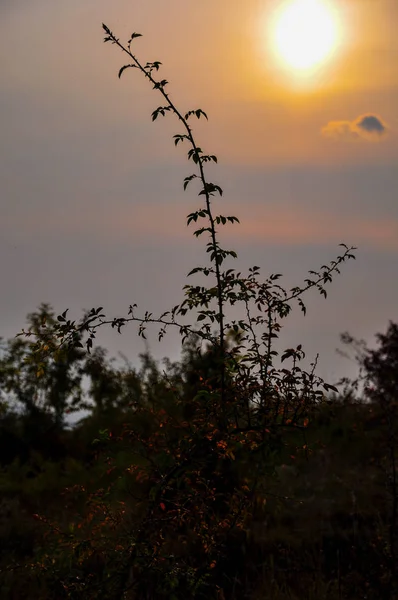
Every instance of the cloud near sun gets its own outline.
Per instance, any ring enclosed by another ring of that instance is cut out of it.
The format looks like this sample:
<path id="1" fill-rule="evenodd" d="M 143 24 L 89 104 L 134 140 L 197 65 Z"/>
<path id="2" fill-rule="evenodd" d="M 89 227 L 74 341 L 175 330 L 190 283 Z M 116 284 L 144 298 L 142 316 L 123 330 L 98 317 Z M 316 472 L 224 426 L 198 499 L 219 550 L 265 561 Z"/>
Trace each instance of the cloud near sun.
<path id="1" fill-rule="evenodd" d="M 354 121 L 330 121 L 322 130 L 322 136 L 336 140 L 349 141 L 356 141 L 360 140 L 371 141 L 378 141 L 384 138 L 388 130 L 387 126 L 380 117 L 370 114 L 357 117 Z"/>

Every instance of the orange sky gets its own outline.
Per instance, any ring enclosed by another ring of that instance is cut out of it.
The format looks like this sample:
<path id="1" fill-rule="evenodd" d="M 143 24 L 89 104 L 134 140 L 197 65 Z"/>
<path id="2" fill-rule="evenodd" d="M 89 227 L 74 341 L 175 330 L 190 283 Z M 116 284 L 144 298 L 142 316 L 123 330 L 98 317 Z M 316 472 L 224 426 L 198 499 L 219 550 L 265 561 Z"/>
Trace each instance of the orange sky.
<path id="1" fill-rule="evenodd" d="M 159 102 L 148 84 L 131 69 L 119 82 L 116 73 L 125 60 L 116 48 L 102 42 L 101 22 L 105 22 L 123 40 L 135 30 L 144 34 L 134 45 L 141 59 L 163 61 L 162 75 L 170 81 L 170 93 L 182 109 L 204 108 L 210 121 L 194 124 L 202 148 L 218 155 L 220 166 L 213 176 L 226 190 L 221 209 L 239 215 L 243 225 L 227 235 L 232 243 L 235 235 L 248 262 L 260 262 L 255 254 L 264 242 L 264 270 L 280 270 L 266 261 L 271 248 L 292 248 L 292 273 L 315 267 L 314 258 L 326 251 L 332 259 L 341 241 L 361 246 L 357 272 L 352 266 L 340 292 L 347 298 L 359 295 L 373 279 L 359 312 L 343 310 L 338 313 L 342 330 L 351 328 L 353 334 L 370 336 L 396 317 L 397 294 L 396 271 L 379 265 L 396 265 L 398 232 L 397 174 L 398 140 L 398 37 L 394 28 L 398 20 L 397 0 L 333 0 L 341 23 L 341 38 L 334 57 L 304 82 L 268 50 L 269 24 L 280 0 L 203 0 L 199 2 L 147 0 L 133 3 L 126 0 L 10 0 L 0 3 L 0 43 L 1 61 L 0 119 L 2 135 L 0 173 L 2 180 L 0 253 L 5 293 L 0 305 L 10 335 L 38 302 L 49 300 L 63 309 L 66 301 L 81 309 L 104 294 L 111 308 L 123 305 L 126 288 L 111 277 L 130 268 L 130 253 L 146 256 L 152 239 L 159 253 L 173 262 L 173 291 L 161 293 L 165 300 L 178 301 L 172 294 L 184 282 L 185 264 L 180 263 L 190 243 L 197 247 L 184 228 L 185 215 L 197 202 L 196 194 L 183 194 L 180 181 L 190 170 L 181 147 L 174 151 L 171 137 L 179 127 L 170 119 L 152 124 L 149 116 Z M 143 299 L 160 296 L 155 282 L 164 280 L 165 264 L 152 265 L 150 280 L 137 262 Z M 336 314 L 329 321 L 324 317 L 324 347 L 326 354 L 337 344 Z M 99 278 L 98 255 L 108 256 L 108 271 Z M 122 246 L 117 265 L 112 263 L 113 247 Z M 57 268 L 61 261 L 68 276 L 60 278 Z M 39 286 L 34 274 L 44 264 Z M 306 331 L 297 321 L 295 332 Z M 67 249 L 73 238 L 73 252 Z"/>
<path id="2" fill-rule="evenodd" d="M 147 105 L 157 102 L 144 82 L 130 73 L 120 86 L 111 78 L 124 57 L 112 47 L 98 45 L 98 28 L 102 18 L 122 39 L 129 36 L 131 26 L 145 35 L 136 42 L 137 53 L 144 59 L 161 58 L 164 65 L 163 73 L 172 83 L 173 96 L 183 105 L 194 102 L 205 108 L 211 117 L 211 125 L 206 132 L 206 141 L 228 161 L 249 163 L 348 162 L 357 163 L 394 160 L 398 153 L 396 108 L 398 100 L 398 40 L 392 25 L 398 21 L 398 3 L 391 0 L 333 0 L 341 23 L 341 37 L 335 56 L 303 83 L 300 77 L 277 60 L 268 48 L 269 26 L 275 7 L 287 0 L 249 0 L 243 3 L 238 0 L 206 0 L 195 6 L 175 0 L 165 3 L 154 1 L 133 3 L 122 0 L 106 1 L 69 2 L 38 0 L 33 6 L 20 1 L 19 9 L 4 8 L 11 16 L 4 21 L 1 43 L 3 54 L 9 57 L 3 68 L 3 84 L 6 88 L 26 90 L 41 94 L 48 103 L 55 101 L 77 111 L 76 118 L 86 121 L 134 122 L 145 118 Z M 330 121 L 352 121 L 369 112 L 378 116 L 387 124 L 389 133 L 377 147 L 365 143 L 353 145 L 329 143 L 320 133 Z"/>

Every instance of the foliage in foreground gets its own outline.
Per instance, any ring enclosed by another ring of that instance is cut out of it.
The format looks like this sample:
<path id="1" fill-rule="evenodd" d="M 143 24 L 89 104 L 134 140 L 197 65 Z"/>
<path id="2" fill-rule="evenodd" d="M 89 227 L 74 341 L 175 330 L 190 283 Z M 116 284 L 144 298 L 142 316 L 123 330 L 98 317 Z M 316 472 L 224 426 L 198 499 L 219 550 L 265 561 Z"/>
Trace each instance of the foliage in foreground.
<path id="1" fill-rule="evenodd" d="M 1 366 L 1 390 L 9 400 L 8 408 L 4 406 L 0 420 L 1 492 L 0 525 L 0 586 L 2 598 L 178 598 L 191 595 L 196 564 L 206 565 L 205 542 L 209 543 L 209 534 L 221 530 L 225 543 L 211 563 L 198 591 L 215 598 L 219 587 L 225 598 L 320 599 L 348 598 L 391 599 L 396 597 L 396 564 L 394 557 L 396 488 L 391 487 L 394 479 L 391 460 L 397 449 L 384 403 L 389 402 L 389 411 L 396 410 L 395 372 L 388 369 L 396 359 L 396 326 L 388 332 L 389 355 L 384 354 L 386 343 L 373 353 L 374 365 L 384 363 L 378 383 L 368 390 L 372 397 L 355 400 L 352 394 L 333 398 L 319 407 L 304 430 L 294 428 L 273 439 L 275 454 L 255 453 L 246 445 L 228 457 L 226 451 L 196 457 L 197 473 L 188 465 L 165 486 L 157 506 L 151 494 L 159 488 L 149 477 L 161 461 L 166 461 L 187 433 L 180 423 L 193 409 L 191 399 L 202 378 L 210 379 L 215 365 L 210 355 L 197 355 L 194 344 L 188 347 L 181 363 L 164 364 L 164 372 L 147 356 L 142 356 L 142 367 L 136 370 L 103 360 L 103 400 L 116 378 L 123 385 L 127 395 L 135 399 L 133 407 L 125 408 L 125 399 L 117 390 L 102 403 L 94 386 L 84 397 L 90 412 L 73 428 L 56 428 L 56 414 L 42 409 L 31 414 L 27 408 L 18 411 L 3 377 L 9 357 L 5 352 Z M 223 503 L 245 486 L 250 489 L 259 472 L 256 484 L 262 495 L 257 494 L 245 523 L 224 529 L 223 512 L 229 520 L 232 509 Z M 132 542 L 150 509 L 152 518 L 146 520 L 147 536 L 140 542 L 138 558 L 128 563 Z M 170 391 L 170 385 L 179 390 L 179 403 Z M 187 563 L 193 566 L 192 580 L 187 579 Z M 210 463 L 208 478 L 204 486 L 205 468 Z M 371 362 L 366 376 L 374 377 Z M 170 440 L 169 455 L 163 445 Z M 122 592 L 122 577 L 128 578 Z M 196 522 L 190 505 L 195 505 Z M 206 515 L 197 510 L 205 505 Z M 307 448 L 302 446 L 304 432 Z M 391 390 L 388 399 L 383 390 Z"/>

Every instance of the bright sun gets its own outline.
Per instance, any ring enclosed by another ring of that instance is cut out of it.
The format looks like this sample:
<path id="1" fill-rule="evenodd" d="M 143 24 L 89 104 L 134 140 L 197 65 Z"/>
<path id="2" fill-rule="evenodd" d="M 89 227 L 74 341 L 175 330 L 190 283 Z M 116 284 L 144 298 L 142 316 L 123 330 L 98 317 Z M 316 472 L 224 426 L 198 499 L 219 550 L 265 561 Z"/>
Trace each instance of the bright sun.
<path id="1" fill-rule="evenodd" d="M 295 70 L 306 72 L 310 71 L 328 58 L 336 48 L 338 39 L 338 25 L 336 16 L 327 0 L 287 0 L 276 14 L 276 20 L 273 26 L 273 43 L 274 49 L 279 56 L 286 64 Z"/>

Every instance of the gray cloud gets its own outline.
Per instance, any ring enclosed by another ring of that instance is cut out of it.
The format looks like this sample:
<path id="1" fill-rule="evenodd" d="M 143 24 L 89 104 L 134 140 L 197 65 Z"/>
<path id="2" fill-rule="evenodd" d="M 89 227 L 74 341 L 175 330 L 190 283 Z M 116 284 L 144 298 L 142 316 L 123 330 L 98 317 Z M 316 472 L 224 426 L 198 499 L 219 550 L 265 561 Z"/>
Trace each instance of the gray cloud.
<path id="1" fill-rule="evenodd" d="M 372 114 L 366 114 L 358 117 L 352 121 L 330 121 L 322 130 L 322 135 L 325 137 L 337 140 L 355 141 L 360 140 L 375 141 L 379 140 L 387 133 L 388 129 L 386 125 L 380 117 Z"/>
<path id="2" fill-rule="evenodd" d="M 359 118 L 356 124 L 357 127 L 369 133 L 376 133 L 381 135 L 386 132 L 386 127 L 384 123 L 377 117 L 373 115 L 366 115 Z"/>

